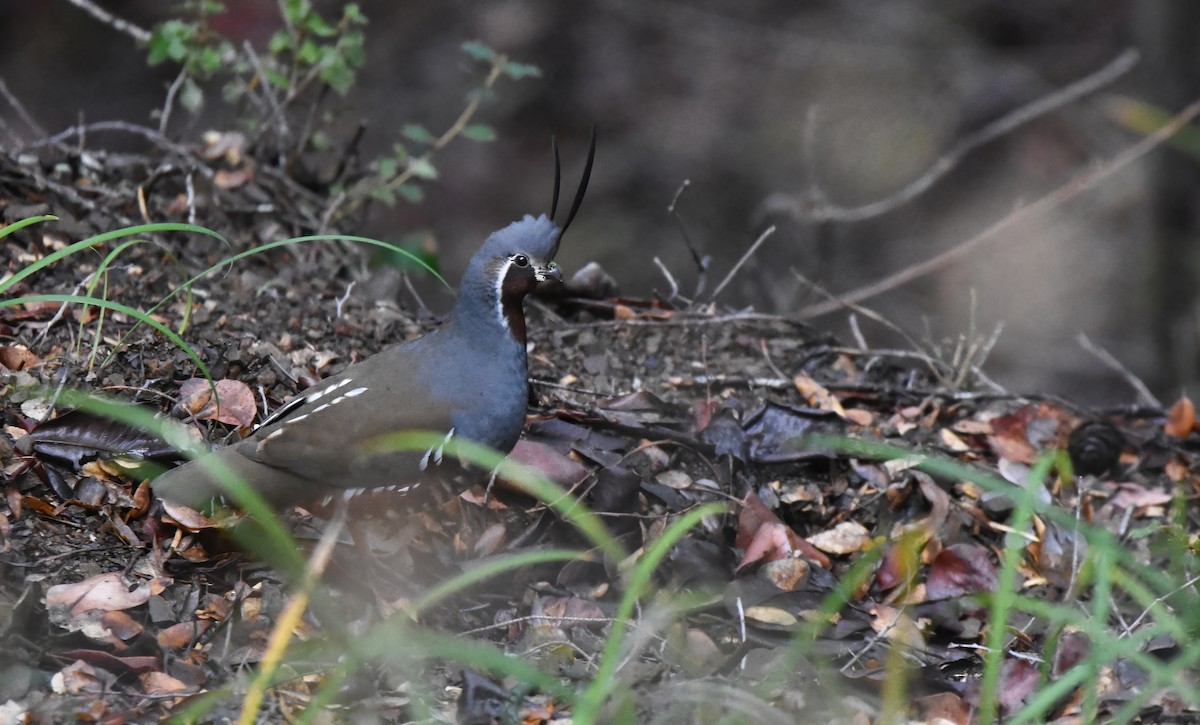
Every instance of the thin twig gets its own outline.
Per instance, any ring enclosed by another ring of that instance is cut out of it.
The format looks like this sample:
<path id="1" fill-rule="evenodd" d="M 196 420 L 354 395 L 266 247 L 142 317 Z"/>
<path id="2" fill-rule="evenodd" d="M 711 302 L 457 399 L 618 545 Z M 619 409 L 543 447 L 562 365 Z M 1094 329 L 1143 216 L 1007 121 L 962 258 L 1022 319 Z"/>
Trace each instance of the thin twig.
<path id="1" fill-rule="evenodd" d="M 841 207 L 828 203 L 813 183 L 814 192 L 808 195 L 808 205 L 793 204 L 791 211 L 795 217 L 812 221 L 856 222 L 877 217 L 891 211 L 921 195 L 952 170 L 971 152 L 1029 122 L 1067 105 L 1110 84 L 1130 71 L 1139 61 L 1141 53 L 1130 47 L 1100 69 L 1056 91 L 1018 108 L 1004 116 L 963 137 L 929 167 L 923 174 L 889 197 L 857 207 Z"/>
<path id="2" fill-rule="evenodd" d="M 147 43 L 151 38 L 151 33 L 137 25 L 113 15 L 89 0 L 66 0 L 71 4 L 84 11 L 94 18 L 120 32 L 130 36 L 140 43 Z"/>
<path id="3" fill-rule="evenodd" d="M 182 87 L 188 76 L 188 72 L 186 66 L 180 68 L 180 70 L 168 88 L 160 113 L 158 132 L 165 137 L 167 133 L 171 117 L 175 99 L 179 91 Z"/>
<path id="4" fill-rule="evenodd" d="M 88 133 L 103 131 L 118 131 L 142 136 L 161 148 L 176 154 L 185 159 L 190 160 L 194 159 L 194 153 L 188 148 L 165 137 L 155 129 L 123 121 L 103 121 L 90 123 L 81 123 L 66 129 L 52 136 L 43 138 L 28 145 L 29 149 L 50 145 L 58 145 L 71 138 L 79 138 L 82 144 Z M 196 163 L 193 168 L 208 178 L 212 178 L 216 174 L 210 167 Z"/>
<path id="5" fill-rule="evenodd" d="M 715 300 L 723 290 L 732 280 L 740 269 L 768 238 L 773 235 L 776 230 L 776 226 L 772 225 L 763 231 L 755 241 L 746 251 L 717 286 L 710 297 L 711 300 Z"/>
<path id="6" fill-rule="evenodd" d="M 658 256 L 654 256 L 653 261 L 665 278 L 670 287 L 669 299 L 674 300 L 679 296 L 679 288 L 677 283 L 673 276 L 665 265 Z"/>
<path id="7" fill-rule="evenodd" d="M 41 137 L 45 136 L 45 133 L 41 126 L 36 122 L 16 96 L 10 92 L 2 76 L 0 76 L 0 94 L 13 109 L 21 120 L 36 136 Z"/>
<path id="8" fill-rule="evenodd" d="M 1122 377 L 1138 394 L 1140 403 L 1151 407 L 1162 408 L 1162 402 L 1153 394 L 1145 383 L 1133 373 L 1114 356 L 1106 350 L 1092 341 L 1086 334 L 1081 332 L 1077 337 L 1077 341 L 1082 348 L 1092 354 L 1113 371 Z"/>
<path id="9" fill-rule="evenodd" d="M 799 318 L 808 319 L 838 311 L 847 301 L 857 303 L 895 289 L 941 269 L 962 258 L 1000 233 L 1027 221 L 1046 211 L 1057 207 L 1091 189 L 1149 153 L 1178 132 L 1184 126 L 1200 114 L 1200 101 L 1191 104 L 1164 125 L 1107 162 L 1083 171 L 1038 200 L 1018 207 L 973 237 L 941 253 L 853 291 L 840 295 L 837 303 L 826 302 L 810 306 L 800 311 Z"/>

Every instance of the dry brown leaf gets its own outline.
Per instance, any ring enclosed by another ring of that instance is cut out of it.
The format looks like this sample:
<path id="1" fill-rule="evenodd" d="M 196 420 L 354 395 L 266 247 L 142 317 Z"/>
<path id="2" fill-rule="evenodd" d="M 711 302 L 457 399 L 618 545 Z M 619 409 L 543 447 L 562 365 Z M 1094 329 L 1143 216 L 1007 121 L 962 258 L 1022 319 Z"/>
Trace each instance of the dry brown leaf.
<path id="1" fill-rule="evenodd" d="M 179 394 L 179 405 L 199 420 L 213 420 L 242 427 L 250 426 L 254 421 L 257 411 L 254 394 L 246 384 L 240 381 L 229 379 L 223 379 L 215 382 L 219 405 L 212 399 L 212 388 L 207 380 L 200 378 L 192 378 L 181 383 Z"/>
<path id="2" fill-rule="evenodd" d="M 157 640 L 160 646 L 172 649 L 181 649 L 190 645 L 204 632 L 211 626 L 211 620 L 196 620 L 188 622 L 181 622 L 170 626 L 160 631 L 157 636 Z"/>
<path id="3" fill-rule="evenodd" d="M 46 607 L 52 618 L 57 620 L 56 616 L 67 620 L 93 610 L 106 611 L 116 611 L 131 608 L 146 603 L 153 592 L 149 582 L 131 587 L 127 584 L 120 572 L 109 572 L 94 576 L 77 583 L 57 585 L 48 588 L 46 596 Z"/>
<path id="4" fill-rule="evenodd" d="M 793 377 L 793 383 L 800 394 L 809 404 L 822 410 L 827 410 L 835 413 L 843 418 L 847 417 L 846 412 L 838 399 L 827 389 L 806 373 L 802 372 Z"/>
<path id="5" fill-rule="evenodd" d="M 872 608 L 871 613 L 874 617 L 871 622 L 871 626 L 874 631 L 889 640 L 916 649 L 923 648 L 925 644 L 923 633 L 918 625 L 903 609 L 882 605 Z"/>
<path id="6" fill-rule="evenodd" d="M 1187 437 L 1196 426 L 1196 417 L 1195 404 L 1184 394 L 1172 406 L 1169 412 L 1167 421 L 1164 425 L 1164 431 L 1169 435 L 1182 439 Z"/>
<path id="7" fill-rule="evenodd" d="M 691 487 L 695 481 L 685 472 L 673 469 L 662 472 L 655 476 L 655 481 L 660 484 L 676 490 L 683 490 Z"/>
<path id="8" fill-rule="evenodd" d="M 795 626 L 799 621 L 796 616 L 780 608 L 759 605 L 745 608 L 745 618 L 759 623 L 785 627 Z"/>
<path id="9" fill-rule="evenodd" d="M 767 580 L 780 589 L 787 591 L 794 591 L 802 587 L 808 580 L 811 569 L 809 563 L 801 557 L 789 557 L 766 563 L 756 574 Z"/>
<path id="10" fill-rule="evenodd" d="M 158 696 L 188 692 L 190 688 L 183 682 L 161 671 L 145 672 L 139 676 L 142 692 L 147 695 Z"/>
<path id="11" fill-rule="evenodd" d="M 943 445 L 953 452 L 965 452 L 970 450 L 970 446 L 957 435 L 950 428 L 942 428 L 939 432 L 939 437 Z"/>
<path id="12" fill-rule="evenodd" d="M 876 416 L 873 412 L 862 408 L 851 408 L 844 411 L 843 417 L 848 421 L 861 427 L 869 427 L 875 422 Z"/>
<path id="13" fill-rule="evenodd" d="M 41 359 L 24 345 L 0 346 L 0 366 L 14 372 L 24 370 L 35 366 L 41 363 Z"/>
<path id="14" fill-rule="evenodd" d="M 825 553 L 840 555 L 847 555 L 865 550 L 869 545 L 871 540 L 868 530 L 858 522 L 852 521 L 843 521 L 831 529 L 815 534 L 806 538 L 808 542 Z"/>

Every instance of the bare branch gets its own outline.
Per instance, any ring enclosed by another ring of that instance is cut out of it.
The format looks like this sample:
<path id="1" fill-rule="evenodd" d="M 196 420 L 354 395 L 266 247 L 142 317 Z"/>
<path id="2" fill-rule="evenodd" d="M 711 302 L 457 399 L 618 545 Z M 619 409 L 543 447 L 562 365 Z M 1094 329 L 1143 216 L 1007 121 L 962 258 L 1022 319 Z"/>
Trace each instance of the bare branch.
<path id="1" fill-rule="evenodd" d="M 1149 389 L 1142 380 L 1135 375 L 1114 356 L 1106 350 L 1092 341 L 1085 333 L 1080 333 L 1076 339 L 1082 348 L 1095 356 L 1110 369 L 1122 377 L 1137 393 L 1142 404 L 1157 408 L 1163 408 L 1163 404 Z"/>
<path id="2" fill-rule="evenodd" d="M 66 0 L 71 4 L 82 10 L 101 22 L 120 32 L 125 34 L 142 43 L 148 42 L 151 37 L 151 33 L 140 26 L 115 16 L 97 5 L 90 0 Z"/>
<path id="3" fill-rule="evenodd" d="M 858 207 L 841 207 L 829 202 L 811 177 L 809 181 L 811 189 L 799 200 L 776 195 L 764 202 L 762 206 L 786 211 L 798 220 L 817 221 L 857 222 L 877 217 L 908 203 L 925 192 L 952 170 L 969 154 L 978 148 L 1007 134 L 1029 122 L 1063 107 L 1110 84 L 1131 70 L 1141 58 L 1139 52 L 1130 47 L 1102 68 L 1061 89 L 1016 109 L 1006 115 L 963 137 L 941 156 L 922 174 L 891 196 Z M 806 147 L 811 144 L 811 128 L 815 125 L 811 111 L 806 130 Z"/>
<path id="4" fill-rule="evenodd" d="M 1110 160 L 1081 172 L 1053 191 L 1034 202 L 1020 206 L 973 237 L 941 253 L 853 291 L 840 295 L 838 301 L 815 304 L 798 312 L 802 320 L 831 313 L 843 307 L 848 302 L 856 303 L 882 294 L 946 267 L 966 256 L 984 243 L 996 237 L 1000 233 L 1027 221 L 1080 195 L 1141 158 L 1174 135 L 1184 126 L 1200 114 L 1200 100 L 1190 105 L 1161 127 Z"/>

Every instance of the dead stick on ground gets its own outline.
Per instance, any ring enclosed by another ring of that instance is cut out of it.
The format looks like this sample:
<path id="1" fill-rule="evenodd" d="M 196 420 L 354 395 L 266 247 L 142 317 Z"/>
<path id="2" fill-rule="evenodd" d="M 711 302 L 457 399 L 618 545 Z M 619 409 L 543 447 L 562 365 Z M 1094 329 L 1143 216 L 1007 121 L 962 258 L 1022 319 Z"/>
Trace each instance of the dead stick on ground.
<path id="1" fill-rule="evenodd" d="M 271 634 L 257 675 L 248 687 L 238 725 L 254 725 L 266 691 L 269 686 L 274 673 L 278 668 L 291 637 L 297 629 L 313 590 L 327 567 L 347 517 L 348 504 L 345 499 L 339 498 L 334 514 L 312 554 L 297 592 L 281 613 Z"/>
<path id="2" fill-rule="evenodd" d="M 1122 377 L 1137 393 L 1142 404 L 1161 409 L 1163 406 L 1161 402 L 1149 389 L 1142 380 L 1135 375 L 1114 356 L 1106 350 L 1095 343 L 1084 333 L 1079 333 L 1077 340 L 1081 347 L 1095 356 L 1108 367 Z"/>
<path id="3" fill-rule="evenodd" d="M 776 227 L 772 225 L 762 232 L 756 240 L 747 250 L 717 286 L 713 292 L 710 299 L 715 300 L 723 290 L 732 280 L 745 263 L 772 234 L 776 231 Z"/>
<path id="4" fill-rule="evenodd" d="M 1000 233 L 1027 221 L 1042 213 L 1059 206 L 1106 180 L 1165 142 L 1200 113 L 1200 101 L 1191 104 L 1156 131 L 1130 147 L 1110 161 L 1076 175 L 1066 183 L 1036 201 L 1017 208 L 975 236 L 944 252 L 856 290 L 840 295 L 838 301 L 812 305 L 800 311 L 798 318 L 807 319 L 831 313 L 844 307 L 848 303 L 857 303 L 884 293 L 939 270 L 962 258 Z"/>

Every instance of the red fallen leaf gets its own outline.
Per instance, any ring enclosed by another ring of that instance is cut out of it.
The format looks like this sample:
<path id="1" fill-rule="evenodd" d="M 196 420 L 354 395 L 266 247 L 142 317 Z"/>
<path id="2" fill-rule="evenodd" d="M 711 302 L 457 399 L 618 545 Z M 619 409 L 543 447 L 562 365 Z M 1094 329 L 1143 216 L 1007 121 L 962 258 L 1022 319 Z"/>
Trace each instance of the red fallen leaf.
<path id="1" fill-rule="evenodd" d="M 539 441 L 522 438 L 510 453 L 508 457 L 531 468 L 553 482 L 563 486 L 572 486 L 577 484 L 588 475 L 589 469 L 578 461 L 557 451 L 553 446 Z"/>
<path id="2" fill-rule="evenodd" d="M 212 399 L 212 388 L 207 380 L 200 378 L 192 378 L 181 384 L 179 405 L 192 415 L 201 420 L 213 420 L 242 427 L 250 426 L 254 421 L 257 411 L 254 394 L 246 384 L 236 380 L 224 379 L 215 382 L 219 406 Z"/>
<path id="3" fill-rule="evenodd" d="M 182 649 L 190 645 L 211 626 L 212 620 L 196 620 L 188 622 L 181 622 L 170 626 L 160 631 L 156 638 L 160 646 L 172 649 Z"/>
<path id="4" fill-rule="evenodd" d="M 997 696 L 1003 714 L 1010 714 L 1019 710 L 1032 694 L 1039 689 L 1040 674 L 1038 666 L 1029 660 L 1013 658 L 1009 658 L 1002 665 Z"/>
<path id="5" fill-rule="evenodd" d="M 13 345 L 11 346 L 0 346 L 0 365 L 11 371 L 19 371 L 41 364 L 41 359 L 24 345 Z"/>
<path id="6" fill-rule="evenodd" d="M 719 400 L 715 398 L 708 398 L 695 401 L 693 405 L 693 431 L 702 431 L 706 429 L 711 421 L 713 416 L 719 405 Z"/>
<path id="7" fill-rule="evenodd" d="M 1169 411 L 1168 419 L 1164 425 L 1164 431 L 1169 435 L 1179 438 L 1186 438 L 1195 427 L 1196 423 L 1196 417 L 1195 404 L 1185 395 L 1179 398 Z"/>
<path id="8" fill-rule="evenodd" d="M 56 653 L 54 656 L 72 662 L 78 660 L 103 669 L 118 675 L 130 673 L 138 674 L 158 669 L 158 658 L 153 656 L 116 656 L 110 653 L 93 649 L 72 649 Z"/>
<path id="9" fill-rule="evenodd" d="M 991 422 L 992 434 L 988 436 L 989 444 L 998 457 L 1030 464 L 1036 459 L 1037 453 L 1026 437 L 1026 427 L 1031 411 L 1031 406 L 1027 405 L 1010 414 L 994 418 Z"/>
<path id="10" fill-rule="evenodd" d="M 974 544 L 956 544 L 942 550 L 931 564 L 925 583 L 927 600 L 947 599 L 981 592 L 994 590 L 997 584 L 997 573 L 988 549 Z"/>
<path id="11" fill-rule="evenodd" d="M 1010 414 L 995 418 L 990 421 L 992 432 L 987 441 L 997 456 L 1026 464 L 1032 464 L 1038 456 L 1040 451 L 1056 447 L 1064 448 L 1069 431 L 1075 427 L 1076 419 L 1061 407 L 1048 402 L 1026 404 Z"/>
<path id="12" fill-rule="evenodd" d="M 1060 638 L 1055 653 L 1052 669 L 1052 676 L 1056 678 L 1061 676 L 1085 659 L 1090 653 L 1090 640 L 1085 633 L 1077 631 L 1070 631 L 1064 633 Z"/>
<path id="13" fill-rule="evenodd" d="M 738 528 L 735 546 L 744 550 L 742 560 L 735 569 L 739 571 L 750 564 L 763 560 L 772 561 L 791 556 L 793 551 L 799 551 L 812 561 L 825 568 L 829 568 L 831 563 L 828 557 L 803 539 L 779 519 L 754 493 L 749 493 L 739 511 Z"/>
<path id="14" fill-rule="evenodd" d="M 915 580 L 919 561 L 926 546 L 930 541 L 933 532 L 927 528 L 912 530 L 903 534 L 893 542 L 885 553 L 875 575 L 877 585 L 885 592 L 901 587 L 910 589 Z"/>

